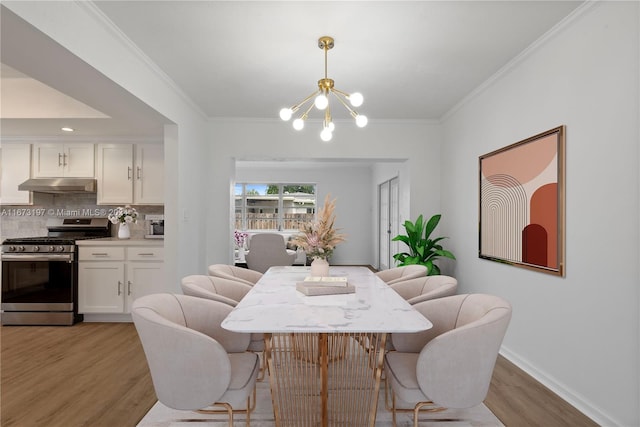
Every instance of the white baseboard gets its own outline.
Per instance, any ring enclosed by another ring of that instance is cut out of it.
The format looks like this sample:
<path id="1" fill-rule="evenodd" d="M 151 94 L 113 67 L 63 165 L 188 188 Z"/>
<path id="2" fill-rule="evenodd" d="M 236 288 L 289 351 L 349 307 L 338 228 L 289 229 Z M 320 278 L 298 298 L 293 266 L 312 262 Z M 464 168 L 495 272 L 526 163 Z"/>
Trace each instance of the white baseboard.
<path id="1" fill-rule="evenodd" d="M 573 391 L 557 380 L 541 371 L 524 358 L 511 351 L 503 345 L 500 350 L 501 355 L 524 371 L 528 374 L 585 415 L 601 426 L 608 426 L 612 427 L 620 425 L 603 412 L 596 407 L 598 406 Z"/>

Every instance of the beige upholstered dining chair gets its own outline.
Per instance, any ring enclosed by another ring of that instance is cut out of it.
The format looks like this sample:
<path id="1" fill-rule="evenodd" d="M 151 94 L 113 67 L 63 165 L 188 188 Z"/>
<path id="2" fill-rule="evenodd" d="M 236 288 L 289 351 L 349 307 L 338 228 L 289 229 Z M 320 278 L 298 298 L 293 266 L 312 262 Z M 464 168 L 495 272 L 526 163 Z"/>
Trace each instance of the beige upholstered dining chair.
<path id="1" fill-rule="evenodd" d="M 271 266 L 291 266 L 296 258 L 297 255 L 295 251 L 287 250 L 283 236 L 276 233 L 260 233 L 252 236 L 249 242 L 249 250 L 245 257 L 249 269 L 262 273 L 266 272 Z"/>
<path id="2" fill-rule="evenodd" d="M 198 275 L 190 275 L 185 277 L 181 281 L 181 287 L 184 294 L 190 296 L 208 299 L 224 303 L 231 307 L 235 307 L 242 298 L 251 290 L 251 286 L 237 281 L 214 276 Z M 250 342 L 247 350 L 258 353 L 262 353 L 263 357 L 262 365 L 259 380 L 263 380 L 265 373 L 264 367 L 266 363 L 264 356 L 265 345 L 263 333 L 254 333 L 250 335 Z"/>
<path id="3" fill-rule="evenodd" d="M 389 286 L 411 304 L 415 304 L 424 301 L 442 297 L 455 295 L 457 288 L 457 280 L 453 277 L 442 275 L 433 275 L 400 281 Z"/>
<path id="4" fill-rule="evenodd" d="M 262 273 L 246 268 L 223 264 L 213 264 L 208 267 L 208 275 L 223 278 L 238 281 L 246 284 L 252 286 L 262 277 Z"/>
<path id="5" fill-rule="evenodd" d="M 205 275 L 191 275 L 184 277 L 181 281 L 181 287 L 184 294 L 192 296 L 214 300 L 225 303 L 233 307 L 251 290 L 251 286 L 237 281 L 223 278 Z"/>
<path id="6" fill-rule="evenodd" d="M 427 268 L 422 265 L 408 265 L 406 266 L 396 267 L 385 270 L 382 270 L 374 274 L 381 279 L 389 285 L 402 281 L 420 277 L 427 275 Z"/>
<path id="7" fill-rule="evenodd" d="M 234 413 L 246 413 L 246 425 L 250 426 L 251 401 L 255 401 L 256 382 L 259 369 L 259 359 L 256 354 L 247 351 L 250 339 L 249 335 L 235 333 L 221 328 L 220 324 L 232 309 L 229 305 L 214 301 L 182 295 L 162 294 L 152 294 L 136 299 L 132 307 L 132 317 L 143 347 L 158 400 L 168 407 L 180 410 L 195 410 L 199 412 L 227 414 L 230 427 L 233 427 Z M 222 405 L 223 409 L 210 408 Z"/>
<path id="8" fill-rule="evenodd" d="M 496 296 L 481 294 L 463 294 L 421 302 L 413 306 L 433 323 L 433 328 L 423 332 L 407 334 L 392 334 L 391 338 L 395 351 L 388 352 L 385 356 L 386 391 L 390 387 L 392 391 L 393 426 L 396 426 L 396 412 L 401 410 L 413 412 L 414 426 L 418 427 L 418 415 L 421 410 L 434 412 L 446 408 L 469 408 L 482 403 L 487 394 L 499 349 L 511 318 L 512 308 L 508 302 Z"/>

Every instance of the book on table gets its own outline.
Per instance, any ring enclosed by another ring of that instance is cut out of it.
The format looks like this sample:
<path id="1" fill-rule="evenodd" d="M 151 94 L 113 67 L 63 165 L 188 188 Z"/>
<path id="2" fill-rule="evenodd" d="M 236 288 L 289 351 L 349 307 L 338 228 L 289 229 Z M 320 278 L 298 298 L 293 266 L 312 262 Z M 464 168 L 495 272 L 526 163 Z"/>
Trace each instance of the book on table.
<path id="1" fill-rule="evenodd" d="M 320 285 L 333 286 L 341 286 L 345 287 L 348 286 L 348 280 L 346 276 L 307 276 L 304 280 L 305 283 L 320 286 Z"/>
<path id="2" fill-rule="evenodd" d="M 301 282 L 297 282 L 296 287 L 297 290 L 308 296 L 355 293 L 355 286 L 349 284 L 347 278 L 348 277 L 324 276 L 308 276 Z"/>

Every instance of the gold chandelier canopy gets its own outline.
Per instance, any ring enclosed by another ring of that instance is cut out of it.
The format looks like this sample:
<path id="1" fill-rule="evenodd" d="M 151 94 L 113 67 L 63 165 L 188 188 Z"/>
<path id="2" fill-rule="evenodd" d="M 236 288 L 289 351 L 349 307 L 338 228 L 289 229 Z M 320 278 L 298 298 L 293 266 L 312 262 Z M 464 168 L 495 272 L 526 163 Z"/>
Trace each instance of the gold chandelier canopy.
<path id="1" fill-rule="evenodd" d="M 334 85 L 334 80 L 328 78 L 327 73 L 327 52 L 334 47 L 334 38 L 327 36 L 319 37 L 318 43 L 318 47 L 324 50 L 324 78 L 318 80 L 318 89 L 305 98 L 300 102 L 288 108 L 284 108 L 280 110 L 280 118 L 285 121 L 289 121 L 294 114 L 304 106 L 303 113 L 293 121 L 293 127 L 297 130 L 302 130 L 310 111 L 314 106 L 319 110 L 324 110 L 324 115 L 323 128 L 320 134 L 322 140 L 326 142 L 331 141 L 335 127 L 332 120 L 331 109 L 329 103 L 329 94 L 332 93 L 349 112 L 354 119 L 358 127 L 365 127 L 368 121 L 366 116 L 357 113 L 351 106 L 358 107 L 362 105 L 363 101 L 363 96 L 358 92 L 349 94 L 335 88 Z M 310 103 L 311 99 L 315 101 Z"/>

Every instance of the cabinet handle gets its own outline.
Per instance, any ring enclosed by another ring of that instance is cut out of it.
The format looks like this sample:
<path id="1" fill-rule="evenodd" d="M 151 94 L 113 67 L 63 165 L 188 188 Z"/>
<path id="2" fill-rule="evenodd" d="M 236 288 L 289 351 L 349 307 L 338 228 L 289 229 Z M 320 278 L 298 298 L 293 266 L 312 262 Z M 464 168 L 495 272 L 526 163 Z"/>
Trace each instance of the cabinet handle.
<path id="1" fill-rule="evenodd" d="M 58 164 L 59 166 L 63 166 L 62 159 L 61 161 L 62 157 L 62 153 L 59 153 L 58 156 Z"/>
<path id="2" fill-rule="evenodd" d="M 120 296 L 121 294 L 121 288 L 122 282 L 120 281 L 118 281 L 118 294 L 116 295 Z"/>
<path id="3" fill-rule="evenodd" d="M 140 180 L 141 178 L 141 168 L 139 167 L 137 167 L 137 179 Z"/>
<path id="4" fill-rule="evenodd" d="M 127 293 L 130 297 L 131 293 L 131 281 L 127 281 L 128 287 L 128 291 Z"/>
<path id="5" fill-rule="evenodd" d="M 92 256 L 108 256 L 108 253 L 91 253 Z"/>
<path id="6" fill-rule="evenodd" d="M 63 166 L 67 166 L 68 164 L 66 158 L 67 160 L 67 154 L 65 154 L 67 153 L 63 154 Z"/>
<path id="7" fill-rule="evenodd" d="M 156 254 L 152 253 L 140 253 L 137 255 L 142 256 L 153 256 Z"/>
<path id="8" fill-rule="evenodd" d="M 128 180 L 131 180 L 132 178 L 132 169 L 130 166 L 126 169 L 128 170 L 127 174 L 128 178 Z"/>

